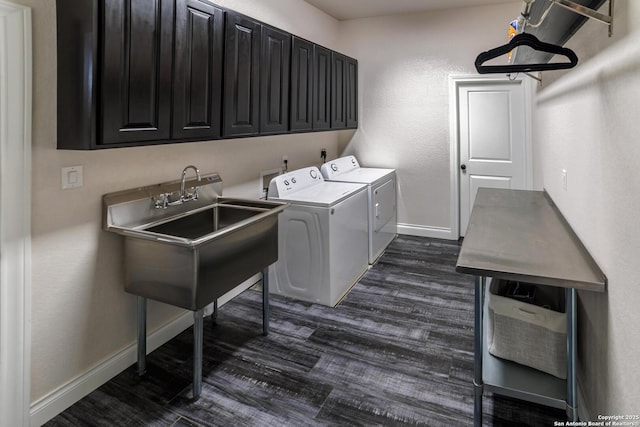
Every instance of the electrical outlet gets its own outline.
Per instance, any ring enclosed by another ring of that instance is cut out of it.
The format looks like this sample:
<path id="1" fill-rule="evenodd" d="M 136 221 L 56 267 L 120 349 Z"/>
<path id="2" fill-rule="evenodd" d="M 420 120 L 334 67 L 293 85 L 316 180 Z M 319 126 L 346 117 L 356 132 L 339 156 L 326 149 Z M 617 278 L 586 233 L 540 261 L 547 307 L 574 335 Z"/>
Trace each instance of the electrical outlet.
<path id="1" fill-rule="evenodd" d="M 322 148 L 321 151 L 321 157 L 323 160 L 324 163 L 326 161 L 327 153 L 327 152 L 326 148 Z"/>
<path id="2" fill-rule="evenodd" d="M 282 159 L 281 166 L 282 171 L 287 172 L 288 168 L 288 156 L 286 155 L 282 155 Z"/>
<path id="3" fill-rule="evenodd" d="M 562 169 L 561 174 L 562 183 L 562 187 L 563 191 L 567 192 L 567 173 L 566 169 Z"/>

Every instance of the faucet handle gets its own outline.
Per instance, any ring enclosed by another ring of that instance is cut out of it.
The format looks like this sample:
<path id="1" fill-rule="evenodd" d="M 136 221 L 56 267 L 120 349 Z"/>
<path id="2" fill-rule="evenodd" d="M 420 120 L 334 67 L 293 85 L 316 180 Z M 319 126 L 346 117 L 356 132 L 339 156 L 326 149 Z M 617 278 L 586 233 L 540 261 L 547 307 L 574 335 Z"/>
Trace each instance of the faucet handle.
<path id="1" fill-rule="evenodd" d="M 153 205 L 155 209 L 166 209 L 169 205 L 169 193 L 162 193 L 160 194 L 152 197 L 152 199 Z"/>
<path id="2" fill-rule="evenodd" d="M 195 187 L 190 188 L 194 191 L 190 192 L 186 191 L 185 192 L 181 197 L 182 201 L 188 201 L 197 200 L 199 196 L 198 193 L 198 189 L 199 188 Z"/>

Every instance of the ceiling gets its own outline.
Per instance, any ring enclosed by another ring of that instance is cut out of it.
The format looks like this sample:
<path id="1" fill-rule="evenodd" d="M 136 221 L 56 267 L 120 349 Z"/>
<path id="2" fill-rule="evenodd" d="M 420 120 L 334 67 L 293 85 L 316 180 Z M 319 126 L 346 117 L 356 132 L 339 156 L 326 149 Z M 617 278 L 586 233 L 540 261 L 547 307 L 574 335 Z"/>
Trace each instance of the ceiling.
<path id="1" fill-rule="evenodd" d="M 414 13 L 446 9 L 504 3 L 524 2 L 522 0 L 304 0 L 308 3 L 314 6 L 335 18 L 339 20 L 344 20 L 389 15 L 409 13 Z"/>

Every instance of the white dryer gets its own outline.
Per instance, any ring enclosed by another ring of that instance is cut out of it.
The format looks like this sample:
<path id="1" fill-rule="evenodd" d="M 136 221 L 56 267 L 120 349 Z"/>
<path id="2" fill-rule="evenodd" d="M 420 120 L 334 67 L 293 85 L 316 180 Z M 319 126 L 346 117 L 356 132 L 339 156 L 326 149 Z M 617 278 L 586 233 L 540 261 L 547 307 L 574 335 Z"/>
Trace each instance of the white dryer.
<path id="1" fill-rule="evenodd" d="M 369 263 L 373 264 L 397 234 L 397 198 L 395 169 L 373 168 L 361 167 L 354 156 L 347 156 L 333 160 L 322 165 L 321 172 L 326 180 L 331 181 L 367 184 L 368 202 L 368 253 Z"/>
<path id="2" fill-rule="evenodd" d="M 317 167 L 308 167 L 277 176 L 271 180 L 268 190 L 268 199 L 288 202 L 290 206 L 279 215 L 278 261 L 269 268 L 270 292 L 324 305 L 335 306 L 348 292 L 368 268 L 367 205 L 366 185 L 325 181 Z"/>

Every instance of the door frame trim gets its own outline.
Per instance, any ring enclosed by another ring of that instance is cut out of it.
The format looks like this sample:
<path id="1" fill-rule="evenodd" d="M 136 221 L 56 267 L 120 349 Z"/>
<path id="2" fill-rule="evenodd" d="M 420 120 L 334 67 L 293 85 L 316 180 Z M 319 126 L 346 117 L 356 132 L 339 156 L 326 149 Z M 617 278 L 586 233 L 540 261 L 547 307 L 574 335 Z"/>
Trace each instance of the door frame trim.
<path id="1" fill-rule="evenodd" d="M 495 83 L 503 83 L 514 80 L 498 75 L 491 75 L 487 76 L 463 74 L 451 74 L 449 78 L 449 85 L 450 159 L 450 238 L 457 241 L 460 237 L 460 172 L 459 168 L 460 146 L 458 121 L 459 117 L 458 111 L 459 107 L 457 94 L 459 89 L 462 85 L 478 83 L 488 84 Z M 532 102 L 535 90 L 535 86 L 532 79 L 522 78 L 516 78 L 515 80 L 522 81 L 524 86 L 525 128 L 525 189 L 533 189 L 533 159 L 532 136 Z"/>
<path id="2" fill-rule="evenodd" d="M 31 172 L 32 80 L 32 36 L 31 9 L 5 0 L 0 0 L 0 150 L 2 154 L 0 160 L 0 170 L 2 177 L 0 192 L 0 244 L 2 255 L 0 262 L 0 362 L 0 425 L 30 426 L 30 403 L 31 291 Z"/>

